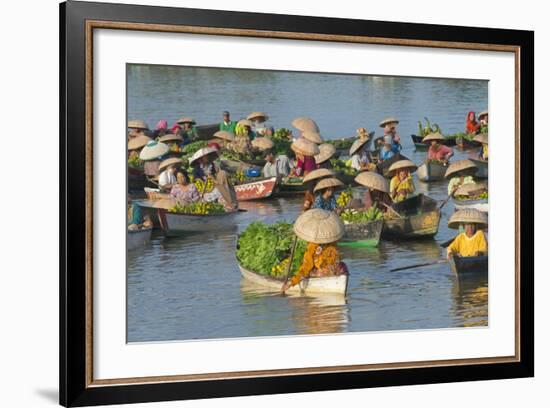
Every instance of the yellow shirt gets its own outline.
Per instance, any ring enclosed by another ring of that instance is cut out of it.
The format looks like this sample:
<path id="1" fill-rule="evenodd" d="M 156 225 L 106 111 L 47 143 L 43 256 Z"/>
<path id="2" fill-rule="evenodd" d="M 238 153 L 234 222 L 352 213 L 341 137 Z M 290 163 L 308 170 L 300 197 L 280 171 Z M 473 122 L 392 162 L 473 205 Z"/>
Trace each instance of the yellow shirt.
<path id="1" fill-rule="evenodd" d="M 394 202 L 402 201 L 410 196 L 415 190 L 414 182 L 413 181 L 412 176 L 409 175 L 405 180 L 401 181 L 396 174 L 391 180 L 390 185 L 390 194 Z M 397 194 L 401 191 L 405 191 L 407 194 Z"/>
<path id="2" fill-rule="evenodd" d="M 476 256 L 478 252 L 488 253 L 488 247 L 486 239 L 483 231 L 479 230 L 470 238 L 463 232 L 459 234 L 449 246 L 448 245 L 447 252 L 449 254 L 458 254 L 464 257 L 472 256 Z"/>

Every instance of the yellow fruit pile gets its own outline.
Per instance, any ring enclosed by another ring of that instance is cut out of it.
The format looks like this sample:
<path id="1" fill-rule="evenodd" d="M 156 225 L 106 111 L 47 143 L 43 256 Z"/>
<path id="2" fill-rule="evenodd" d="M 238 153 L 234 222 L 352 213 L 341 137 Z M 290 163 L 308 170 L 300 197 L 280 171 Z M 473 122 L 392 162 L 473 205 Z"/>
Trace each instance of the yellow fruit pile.
<path id="1" fill-rule="evenodd" d="M 342 192 L 339 196 L 336 201 L 338 206 L 342 208 L 347 207 L 349 203 L 350 203 L 353 197 L 352 192 L 348 190 Z"/>
<path id="2" fill-rule="evenodd" d="M 282 276 L 286 275 L 290 258 L 285 258 L 284 260 L 277 265 L 273 267 L 271 271 L 273 276 L 279 277 Z"/>
<path id="3" fill-rule="evenodd" d="M 194 181 L 194 183 L 198 190 L 200 194 L 205 194 L 203 193 L 212 191 L 215 186 L 215 183 L 212 177 L 209 176 L 206 181 L 203 181 L 203 180 L 199 178 Z"/>

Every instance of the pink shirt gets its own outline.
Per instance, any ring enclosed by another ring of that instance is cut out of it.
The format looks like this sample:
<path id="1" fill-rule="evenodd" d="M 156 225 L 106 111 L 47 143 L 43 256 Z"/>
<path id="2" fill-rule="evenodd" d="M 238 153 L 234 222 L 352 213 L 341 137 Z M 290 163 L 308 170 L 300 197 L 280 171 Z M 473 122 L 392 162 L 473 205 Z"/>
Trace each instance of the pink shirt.
<path id="1" fill-rule="evenodd" d="M 295 173 L 298 176 L 304 176 L 305 173 L 315 170 L 317 167 L 314 157 L 310 156 L 304 156 L 303 160 L 299 159 L 296 166 Z"/>
<path id="2" fill-rule="evenodd" d="M 441 161 L 447 158 L 447 156 L 451 155 L 453 153 L 452 149 L 444 145 L 440 145 L 438 151 L 434 150 L 432 146 L 429 147 L 428 154 L 428 159 L 431 160 L 437 160 Z"/>

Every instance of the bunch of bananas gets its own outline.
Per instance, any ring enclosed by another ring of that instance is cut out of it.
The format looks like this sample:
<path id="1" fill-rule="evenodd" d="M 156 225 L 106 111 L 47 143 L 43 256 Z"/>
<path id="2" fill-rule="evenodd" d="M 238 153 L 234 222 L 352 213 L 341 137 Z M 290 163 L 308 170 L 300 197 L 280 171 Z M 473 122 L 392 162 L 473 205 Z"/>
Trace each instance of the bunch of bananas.
<path id="1" fill-rule="evenodd" d="M 291 258 L 287 257 L 277 265 L 273 267 L 272 266 L 271 275 L 277 277 L 278 277 L 286 275 L 287 270 L 290 259 Z"/>
<path id="2" fill-rule="evenodd" d="M 215 185 L 213 178 L 209 176 L 206 181 L 203 181 L 203 180 L 199 178 L 193 181 L 199 192 L 201 194 L 212 191 Z"/>
<path id="3" fill-rule="evenodd" d="M 237 124 L 235 130 L 236 137 L 237 136 L 248 136 L 248 129 L 245 125 L 239 124 Z"/>
<path id="4" fill-rule="evenodd" d="M 206 215 L 213 214 L 217 214 L 225 212 L 223 205 L 218 203 L 212 202 L 205 202 L 201 201 L 185 205 L 177 204 L 169 210 L 169 212 L 181 214 Z"/>
<path id="5" fill-rule="evenodd" d="M 346 208 L 353 198 L 353 193 L 352 195 L 351 189 L 347 189 L 340 194 L 336 201 L 338 206 L 342 208 Z"/>
<path id="6" fill-rule="evenodd" d="M 181 150 L 177 143 L 173 143 L 172 145 L 171 143 L 170 150 L 172 152 L 180 152 Z"/>
<path id="7" fill-rule="evenodd" d="M 246 176 L 243 170 L 238 170 L 235 175 L 235 177 L 238 182 L 242 182 L 246 180 Z"/>

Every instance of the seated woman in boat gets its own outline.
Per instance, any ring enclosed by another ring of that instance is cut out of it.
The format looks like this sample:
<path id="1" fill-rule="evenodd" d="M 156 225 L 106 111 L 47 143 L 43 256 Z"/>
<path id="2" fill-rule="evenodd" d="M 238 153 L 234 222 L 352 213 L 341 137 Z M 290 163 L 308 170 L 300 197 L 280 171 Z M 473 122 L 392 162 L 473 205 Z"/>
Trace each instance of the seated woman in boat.
<path id="1" fill-rule="evenodd" d="M 473 175 L 478 171 L 477 167 L 473 161 L 467 159 L 463 159 L 465 160 L 460 160 L 453 163 L 447 168 L 445 175 L 446 178 L 449 179 L 448 190 L 448 195 L 453 196 L 459 187 L 466 184 L 476 184 Z"/>
<path id="2" fill-rule="evenodd" d="M 488 127 L 489 122 L 489 118 L 488 111 L 487 112 L 486 110 L 479 113 L 478 118 L 480 124 L 480 128 L 483 129 Z"/>
<path id="3" fill-rule="evenodd" d="M 355 179 L 356 182 L 361 185 L 369 189 L 365 192 L 364 201 L 364 207 L 367 209 L 374 206 L 384 212 L 388 211 L 388 208 L 394 203 L 389 195 L 390 190 L 388 181 L 381 175 L 373 171 L 366 171 L 359 174 Z"/>
<path id="4" fill-rule="evenodd" d="M 144 173 L 147 177 L 154 178 L 158 177 L 160 173 L 159 167 L 161 162 L 164 157 L 169 151 L 168 146 L 164 143 L 151 140 L 143 148 L 140 153 L 139 158 L 144 161 Z"/>
<path id="5" fill-rule="evenodd" d="M 256 136 L 261 136 L 265 135 L 267 129 L 266 122 L 269 118 L 267 114 L 263 112 L 252 112 L 245 118 L 253 123 L 252 124 L 251 128 Z"/>
<path id="6" fill-rule="evenodd" d="M 427 161 L 434 160 L 441 162 L 445 165 L 449 162 L 450 158 L 454 155 L 453 149 L 449 148 L 441 143 L 446 139 L 439 133 L 432 133 L 423 138 L 423 143 L 430 143 L 427 156 Z"/>
<path id="7" fill-rule="evenodd" d="M 195 126 L 196 123 L 193 118 L 185 117 L 180 119 L 177 122 L 180 127 L 177 134 L 181 136 L 183 140 L 182 143 L 184 146 L 196 140 L 198 136 Z"/>
<path id="8" fill-rule="evenodd" d="M 214 133 L 212 141 L 218 145 L 220 149 L 228 147 L 234 142 L 236 137 L 234 133 L 233 133 L 229 131 L 221 130 Z"/>
<path id="9" fill-rule="evenodd" d="M 218 149 L 213 146 L 208 147 L 208 146 L 198 150 L 194 153 L 189 162 L 193 169 L 192 173 L 193 179 L 200 179 L 205 180 L 209 177 L 215 177 L 218 170 L 214 162 L 218 155 Z"/>
<path id="10" fill-rule="evenodd" d="M 297 161 L 293 172 L 294 176 L 300 177 L 304 177 L 310 172 L 316 169 L 317 167 L 314 156 L 318 155 L 320 152 L 319 148 L 316 144 L 309 141 L 302 137 L 300 137 L 291 144 L 291 148 L 295 153 Z"/>
<path id="11" fill-rule="evenodd" d="M 161 171 L 158 184 L 162 191 L 163 190 L 170 191 L 172 187 L 176 184 L 176 175 L 177 169 L 182 165 L 182 159 L 173 157 L 167 159 L 160 163 L 159 167 L 159 171 Z"/>
<path id="12" fill-rule="evenodd" d="M 480 128 L 480 123 L 476 121 L 476 116 L 474 111 L 470 111 L 467 116 L 465 128 L 465 133 L 470 134 L 475 134 L 479 132 Z"/>
<path id="13" fill-rule="evenodd" d="M 314 194 L 316 194 L 314 202 L 312 206 L 313 209 L 317 208 L 329 211 L 334 211 L 338 213 L 342 210 L 337 205 L 335 194 L 335 190 L 344 186 L 344 184 L 339 180 L 333 177 L 329 177 L 321 180 L 317 183 L 314 189 Z"/>
<path id="14" fill-rule="evenodd" d="M 290 172 L 290 161 L 286 155 L 278 155 L 277 158 L 271 149 L 264 151 L 264 156 L 266 163 L 263 168 L 262 172 L 263 176 L 267 178 L 274 177 L 287 177 Z"/>
<path id="15" fill-rule="evenodd" d="M 225 207 L 226 211 L 234 211 L 238 209 L 238 203 L 235 190 L 233 186 L 228 179 L 227 172 L 223 170 L 219 170 L 216 175 L 215 182 L 215 187 L 209 192 L 204 193 L 203 198 L 205 202 L 217 202 L 221 204 Z"/>
<path id="16" fill-rule="evenodd" d="M 200 199 L 200 195 L 197 188 L 194 183 L 190 182 L 186 170 L 180 170 L 177 174 L 176 178 L 176 182 L 171 189 L 170 195 L 175 198 L 176 202 L 180 204 L 187 204 L 195 202 Z"/>
<path id="17" fill-rule="evenodd" d="M 146 136 L 151 137 L 152 133 L 149 129 L 147 124 L 142 120 L 129 120 L 127 128 L 128 128 L 128 142 L 135 137 L 142 135 Z"/>
<path id="18" fill-rule="evenodd" d="M 168 123 L 166 120 L 162 119 L 158 121 L 154 131 L 153 132 L 153 137 L 155 138 L 159 138 L 166 135 L 167 134 L 169 134 L 168 127 Z"/>
<path id="19" fill-rule="evenodd" d="M 486 255 L 488 252 L 488 246 L 486 238 L 482 229 L 487 227 L 487 214 L 474 209 L 465 209 L 455 212 L 451 217 L 448 224 L 450 228 L 456 229 L 463 225 L 464 232 L 460 233 L 447 248 L 447 256 L 449 260 L 454 256 L 468 257 Z"/>
<path id="20" fill-rule="evenodd" d="M 307 187 L 304 197 L 304 202 L 302 208 L 302 212 L 311 209 L 315 201 L 314 189 L 317 183 L 321 180 L 325 178 L 334 177 L 334 172 L 330 169 L 321 168 L 313 171 L 304 177 L 303 182 Z"/>
<path id="21" fill-rule="evenodd" d="M 336 149 L 334 145 L 328 143 L 324 143 L 319 145 L 319 154 L 315 156 L 316 167 L 319 168 L 331 169 L 333 167 L 330 160 L 336 154 Z"/>
<path id="22" fill-rule="evenodd" d="M 351 159 L 351 167 L 356 170 L 361 171 L 368 170 L 370 161 L 369 162 L 368 149 L 367 150 L 369 138 L 367 137 L 363 137 L 355 140 L 351 147 L 349 152 Z"/>
<path id="23" fill-rule="evenodd" d="M 281 289 L 283 293 L 291 287 L 300 283 L 301 280 L 308 278 L 347 275 L 348 271 L 346 265 L 341 261 L 341 257 L 337 248 L 336 243 L 344 234 L 344 225 L 338 216 L 334 213 L 318 209 L 312 209 L 299 216 L 294 225 L 294 231 L 298 238 L 302 239 L 308 243 L 300 268 L 292 278 L 284 283 Z"/>
<path id="24" fill-rule="evenodd" d="M 412 173 L 418 168 L 409 160 L 399 160 L 391 165 L 388 172 L 392 178 L 390 184 L 390 196 L 394 202 L 400 202 L 412 196 L 415 191 L 415 186 L 412 177 Z"/>
<path id="25" fill-rule="evenodd" d="M 391 142 L 385 142 L 387 143 L 383 143 L 379 156 L 379 161 L 384 161 L 389 159 L 395 155 L 396 153 L 393 148 Z"/>
<path id="26" fill-rule="evenodd" d="M 128 215 L 128 230 L 137 230 L 143 228 L 151 228 L 153 225 L 151 220 L 148 215 L 143 216 L 142 214 L 140 205 L 133 202 L 128 195 L 127 201 L 128 205 L 127 211 L 128 211 L 127 217 Z"/>

